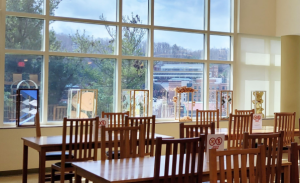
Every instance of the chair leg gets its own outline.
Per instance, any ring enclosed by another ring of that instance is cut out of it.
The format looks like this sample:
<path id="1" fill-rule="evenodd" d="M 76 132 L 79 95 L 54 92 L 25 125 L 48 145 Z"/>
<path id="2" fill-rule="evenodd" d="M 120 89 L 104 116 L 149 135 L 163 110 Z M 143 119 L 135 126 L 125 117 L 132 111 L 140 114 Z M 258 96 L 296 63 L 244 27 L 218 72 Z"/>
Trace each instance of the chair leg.
<path id="1" fill-rule="evenodd" d="M 87 179 L 85 179 L 85 183 L 89 183 L 89 180 Z"/>
<path id="2" fill-rule="evenodd" d="M 55 177 L 55 171 L 52 167 L 51 169 L 51 183 L 54 183 L 55 179 L 54 181 Z"/>

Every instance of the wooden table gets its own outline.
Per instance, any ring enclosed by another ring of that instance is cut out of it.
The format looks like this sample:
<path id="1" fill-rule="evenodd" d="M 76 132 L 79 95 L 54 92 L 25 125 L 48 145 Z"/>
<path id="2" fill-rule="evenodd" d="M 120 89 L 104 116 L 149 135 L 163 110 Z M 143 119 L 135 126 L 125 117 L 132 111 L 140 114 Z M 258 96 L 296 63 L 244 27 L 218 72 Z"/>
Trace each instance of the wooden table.
<path id="1" fill-rule="evenodd" d="M 253 128 L 252 133 L 258 134 L 263 133 L 274 133 L 274 126 L 263 126 L 262 129 L 254 129 Z M 215 134 L 225 134 L 225 140 L 229 139 L 228 138 L 228 128 L 215 128 Z M 300 136 L 299 129 L 295 129 L 294 134 L 294 136 Z"/>
<path id="2" fill-rule="evenodd" d="M 45 181 L 45 160 L 46 152 L 61 151 L 62 151 L 62 136 L 43 136 L 39 137 L 24 137 L 22 138 L 23 142 L 23 178 L 22 176 L 23 183 L 27 183 L 27 179 L 28 161 L 28 147 L 30 147 L 38 151 L 39 153 L 39 183 L 44 183 Z M 175 137 L 158 134 L 155 134 L 155 139 L 158 137 L 173 139 Z M 99 142 L 98 147 L 99 149 L 101 146 L 101 142 Z"/>
<path id="3" fill-rule="evenodd" d="M 97 161 L 81 162 L 73 163 L 75 170 L 76 183 L 81 183 L 81 178 L 83 177 L 87 178 L 91 181 L 99 183 L 106 183 L 141 182 L 153 182 L 155 157 L 146 157 L 142 158 L 133 158 L 113 160 Z M 283 159 L 282 166 L 282 171 L 284 174 L 284 182 L 289 182 L 289 166 L 292 164 Z M 206 156 L 204 156 L 203 181 L 209 181 L 209 163 L 206 159 Z M 164 167 L 165 159 L 164 161 L 165 156 L 162 156 L 161 162 L 161 166 Z M 163 175 L 164 168 L 160 168 L 160 174 Z"/>

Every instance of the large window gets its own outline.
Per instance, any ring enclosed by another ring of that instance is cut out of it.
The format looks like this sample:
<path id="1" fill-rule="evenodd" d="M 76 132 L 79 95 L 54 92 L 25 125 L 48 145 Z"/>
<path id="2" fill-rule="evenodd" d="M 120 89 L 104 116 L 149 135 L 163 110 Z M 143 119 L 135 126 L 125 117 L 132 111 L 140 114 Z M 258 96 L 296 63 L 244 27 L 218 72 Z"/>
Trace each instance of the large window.
<path id="1" fill-rule="evenodd" d="M 219 90 L 230 90 L 230 84 L 231 68 L 229 64 L 210 64 L 209 67 L 209 109 L 213 110 L 216 109 L 216 91 Z"/>
<path id="2" fill-rule="evenodd" d="M 100 115 L 102 111 L 113 111 L 114 107 L 115 85 L 115 59 L 84 58 L 78 57 L 72 57 L 50 56 L 49 61 L 48 93 L 48 121 L 61 121 L 67 111 L 68 93 L 69 89 L 98 89 L 98 103 L 97 114 Z"/>
<path id="3" fill-rule="evenodd" d="M 4 85 L 4 123 L 14 123 L 16 118 L 16 96 L 17 88 L 26 89 L 40 89 L 40 97 L 43 98 L 42 91 L 42 75 L 43 55 L 27 55 L 21 54 L 23 55 L 13 54 L 5 54 L 5 71 L 4 75 L 5 80 Z M 33 106 L 22 104 L 23 110 L 28 110 Z"/>
<path id="4" fill-rule="evenodd" d="M 194 99 L 195 103 L 194 110 L 198 109 L 203 110 L 203 79 L 204 63 L 175 62 L 159 61 L 155 61 L 153 70 L 153 114 L 158 118 L 174 118 L 174 105 L 173 98 L 175 95 L 175 88 L 185 86 L 194 88 L 198 90 L 194 94 Z M 191 100 L 192 97 L 184 96 L 182 99 L 182 107 L 184 108 L 189 107 L 184 105 L 187 100 Z"/>
<path id="5" fill-rule="evenodd" d="M 172 100 L 175 87 L 180 86 L 192 87 L 197 90 L 194 94 L 194 109 L 211 109 L 213 90 L 231 89 L 231 73 L 235 60 L 232 48 L 234 38 L 233 9 L 234 0 L 129 0 L 23 0 L 22 2 L 14 0 L 7 0 L 0 5 L 6 5 L 0 12 L 0 24 L 5 26 L 0 27 L 0 41 L 0 64 L 6 67 L 0 69 L 0 78 L 4 78 L 4 92 L 0 92 L 0 109 L 5 109 L 0 115 L 6 125 L 14 122 L 15 107 L 14 98 L 17 88 L 39 88 L 41 98 L 40 111 L 42 123 L 60 122 L 65 115 L 68 98 L 68 89 L 98 89 L 98 98 L 97 115 L 103 112 L 121 112 L 121 95 L 122 89 L 143 89 L 150 90 L 150 114 L 155 114 L 158 119 L 174 119 L 174 106 Z"/>
<path id="6" fill-rule="evenodd" d="M 167 31 L 155 30 L 154 33 L 154 57 L 180 58 L 193 59 L 204 59 L 204 35 L 200 34 L 181 32 Z"/>

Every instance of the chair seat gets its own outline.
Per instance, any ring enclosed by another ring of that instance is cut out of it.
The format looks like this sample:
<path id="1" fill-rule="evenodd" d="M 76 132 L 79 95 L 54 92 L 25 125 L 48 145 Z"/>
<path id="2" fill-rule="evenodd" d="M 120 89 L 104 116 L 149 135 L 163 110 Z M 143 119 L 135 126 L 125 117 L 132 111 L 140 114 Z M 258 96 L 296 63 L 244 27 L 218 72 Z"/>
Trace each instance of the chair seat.
<path id="1" fill-rule="evenodd" d="M 73 167 L 71 162 L 65 162 L 65 168 L 72 168 Z M 61 167 L 61 162 L 56 162 L 58 163 L 55 163 L 56 166 Z"/>
<path id="2" fill-rule="evenodd" d="M 285 151 L 289 150 L 289 147 L 285 146 L 283 148 L 284 152 Z"/>
<path id="3" fill-rule="evenodd" d="M 53 160 L 61 160 L 61 152 L 59 151 L 57 152 L 47 152 L 46 155 L 46 161 Z M 66 151 L 65 156 L 69 156 L 69 153 L 67 152 Z M 72 156 L 73 158 L 73 155 Z"/>

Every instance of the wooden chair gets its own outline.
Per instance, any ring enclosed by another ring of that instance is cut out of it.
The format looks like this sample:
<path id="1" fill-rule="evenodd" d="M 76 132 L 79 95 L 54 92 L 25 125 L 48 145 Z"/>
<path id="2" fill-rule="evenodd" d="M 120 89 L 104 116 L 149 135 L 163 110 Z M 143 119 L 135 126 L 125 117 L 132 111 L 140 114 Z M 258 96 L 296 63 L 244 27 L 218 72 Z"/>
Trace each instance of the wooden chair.
<path id="1" fill-rule="evenodd" d="M 275 115 L 275 119 L 274 117 L 275 122 L 274 127 L 274 132 L 278 132 L 282 130 L 284 131 L 283 147 L 286 147 L 291 145 L 291 142 L 294 142 L 294 137 L 295 123 L 295 119 L 296 113 L 287 113 L 283 112 L 281 113 L 274 113 Z"/>
<path id="2" fill-rule="evenodd" d="M 266 151 L 266 182 L 274 182 L 275 179 L 277 183 L 281 182 L 280 181 L 281 177 L 282 154 L 283 140 L 284 133 L 282 130 L 280 133 L 266 134 L 250 134 L 247 132 L 244 133 L 243 140 L 243 145 L 244 149 L 250 148 L 254 148 L 258 145 L 256 144 L 262 145 L 262 146 Z"/>
<path id="3" fill-rule="evenodd" d="M 153 156 L 154 152 L 154 143 L 155 125 L 155 115 L 150 116 L 152 117 L 133 117 L 125 116 L 125 125 L 128 126 L 132 126 L 130 127 L 141 125 L 139 124 L 144 124 L 145 138 L 145 153 L 146 157 L 148 155 Z"/>
<path id="4" fill-rule="evenodd" d="M 74 156 L 68 155 L 70 156 L 62 156 L 61 162 L 53 164 L 51 167 L 51 181 L 52 183 L 56 180 L 55 171 L 60 171 L 60 182 L 63 183 L 65 178 L 65 172 L 70 172 L 74 170 L 74 168 L 70 162 L 75 162 L 92 160 L 95 161 L 97 160 L 97 148 L 93 147 L 97 147 L 98 141 L 99 121 L 99 117 L 94 118 L 74 119 L 68 119 L 65 117 L 63 121 L 62 150 L 62 154 L 69 151 L 69 154 L 74 154 Z"/>
<path id="5" fill-rule="evenodd" d="M 297 142 L 292 142 L 291 145 L 291 163 L 292 163 L 290 171 L 291 183 L 299 183 L 299 164 L 298 162 L 300 158 L 300 145 L 297 144 Z"/>
<path id="6" fill-rule="evenodd" d="M 207 135 L 210 134 L 215 134 L 215 124 L 213 121 L 212 123 L 203 125 L 185 125 L 184 123 L 180 123 L 180 138 L 189 138 L 198 137 L 201 135 L 199 134 L 204 134 L 205 139 L 207 138 Z M 206 140 L 205 140 L 204 145 L 206 151 Z"/>
<path id="7" fill-rule="evenodd" d="M 258 148 L 244 149 L 237 150 L 217 151 L 214 149 L 210 149 L 209 151 L 210 183 L 218 183 L 218 176 L 220 179 L 220 183 L 225 183 L 225 179 L 227 183 L 231 183 L 234 181 L 235 183 L 240 182 L 245 183 L 249 182 L 254 183 L 266 183 L 265 153 L 265 149 L 259 145 Z M 255 155 L 256 157 L 256 164 L 255 161 Z M 217 175 L 219 171 L 219 176 Z"/>
<path id="8" fill-rule="evenodd" d="M 252 113 L 248 115 L 236 115 L 230 114 L 229 117 L 228 137 L 228 141 L 227 148 L 229 150 L 238 149 L 242 149 L 242 145 L 243 135 L 244 132 L 250 132 L 248 133 L 252 134 L 252 129 L 253 113 Z"/>
<path id="9" fill-rule="evenodd" d="M 215 123 L 218 129 L 219 127 L 219 110 L 200 110 L 196 109 L 196 125 L 201 124 L 201 125 L 204 124 L 208 124 L 212 122 L 216 122 Z"/>
<path id="10" fill-rule="evenodd" d="M 160 177 L 163 176 L 164 182 L 176 182 L 180 182 L 191 183 L 202 182 L 203 163 L 204 147 L 205 136 L 200 134 L 200 137 L 196 138 L 171 139 L 165 140 L 161 138 L 156 138 L 155 164 L 154 169 L 154 181 L 155 183 L 159 182 Z M 162 157 L 162 145 L 166 145 L 165 153 L 165 157 Z M 179 155 L 177 151 L 179 147 Z M 164 161 L 163 165 L 160 161 Z M 187 148 L 185 153 L 185 147 Z"/>
<path id="11" fill-rule="evenodd" d="M 45 160 L 48 161 L 57 160 L 61 160 L 61 155 L 63 154 L 59 151 L 60 152 L 47 152 L 46 155 Z M 41 137 L 41 132 L 40 123 L 39 112 L 38 109 L 34 119 L 35 123 L 36 131 L 36 137 Z M 68 152 L 65 153 L 67 157 L 69 154 Z"/>
<path id="12" fill-rule="evenodd" d="M 116 113 L 110 112 L 112 113 L 107 113 L 102 111 L 102 118 L 108 118 L 109 122 L 109 126 L 107 127 L 124 127 L 125 125 L 125 117 L 126 115 L 129 116 L 129 111 L 122 113 L 123 112 Z"/>
<path id="13" fill-rule="evenodd" d="M 235 114 L 238 115 L 248 115 L 252 113 L 254 114 L 255 113 L 255 109 L 247 110 L 241 110 L 235 109 Z"/>
<path id="14" fill-rule="evenodd" d="M 114 155 L 119 154 L 121 159 L 126 158 L 128 158 L 133 157 L 131 158 L 140 157 L 144 157 L 145 136 L 144 131 L 144 126 L 142 123 L 141 125 L 134 127 L 117 127 L 107 128 L 104 126 L 101 127 L 101 142 L 104 142 L 109 141 L 106 143 L 101 143 L 101 160 L 112 159 L 118 159 L 118 156 L 113 156 L 114 153 Z M 106 156 L 106 151 L 108 148 L 108 156 Z"/>
<path id="15" fill-rule="evenodd" d="M 67 106 L 56 106 L 56 104 L 53 108 L 53 121 L 63 120 L 64 117 L 67 116 Z"/>

